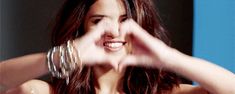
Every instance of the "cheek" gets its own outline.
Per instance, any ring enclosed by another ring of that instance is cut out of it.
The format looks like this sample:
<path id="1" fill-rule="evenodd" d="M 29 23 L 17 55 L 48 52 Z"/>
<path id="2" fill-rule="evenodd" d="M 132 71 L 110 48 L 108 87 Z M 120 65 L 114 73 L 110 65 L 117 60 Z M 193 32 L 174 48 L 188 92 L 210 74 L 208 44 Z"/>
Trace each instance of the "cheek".
<path id="1" fill-rule="evenodd" d="M 88 22 L 88 24 L 87 22 L 85 26 L 84 24 L 84 31 L 85 33 L 89 32 L 93 30 L 96 30 L 97 27 L 93 24 Z"/>
<path id="2" fill-rule="evenodd" d="M 98 30 L 98 24 L 95 24 L 90 20 L 84 22 L 84 28 L 83 26 L 84 29 L 85 34 L 86 33 L 94 30 Z"/>

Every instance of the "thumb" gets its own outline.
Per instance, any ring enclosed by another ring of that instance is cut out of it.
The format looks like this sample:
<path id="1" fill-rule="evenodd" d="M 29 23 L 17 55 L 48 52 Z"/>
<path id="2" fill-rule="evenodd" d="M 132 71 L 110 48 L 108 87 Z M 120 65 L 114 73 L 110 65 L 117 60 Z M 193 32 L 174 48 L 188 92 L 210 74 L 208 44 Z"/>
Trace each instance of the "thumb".
<path id="1" fill-rule="evenodd" d="M 128 66 L 139 66 L 150 67 L 154 67 L 156 66 L 154 62 L 154 59 L 149 56 L 145 55 L 128 55 L 124 58 L 123 59 L 119 64 L 118 69 L 118 71 L 121 71 Z"/>
<path id="2" fill-rule="evenodd" d="M 125 57 L 119 62 L 118 67 L 118 71 L 120 72 L 125 68 L 128 66 L 138 65 L 137 64 L 136 62 L 139 60 L 133 55 L 128 55 Z"/>
<path id="3" fill-rule="evenodd" d="M 117 70 L 118 72 L 119 64 L 117 61 L 111 61 L 110 64 L 116 72 Z"/>

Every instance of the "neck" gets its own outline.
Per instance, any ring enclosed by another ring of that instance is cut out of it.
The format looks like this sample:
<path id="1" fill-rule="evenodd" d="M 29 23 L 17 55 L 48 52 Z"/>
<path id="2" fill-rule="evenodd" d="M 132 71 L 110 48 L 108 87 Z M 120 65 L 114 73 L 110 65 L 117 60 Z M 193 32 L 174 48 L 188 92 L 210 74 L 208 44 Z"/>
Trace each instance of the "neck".
<path id="1" fill-rule="evenodd" d="M 114 70 L 111 66 L 105 65 L 104 66 L 100 66 L 94 67 L 95 83 L 95 88 L 97 93 L 100 94 L 115 94 L 122 91 L 122 78 L 124 74 L 123 72 L 119 72 Z"/>

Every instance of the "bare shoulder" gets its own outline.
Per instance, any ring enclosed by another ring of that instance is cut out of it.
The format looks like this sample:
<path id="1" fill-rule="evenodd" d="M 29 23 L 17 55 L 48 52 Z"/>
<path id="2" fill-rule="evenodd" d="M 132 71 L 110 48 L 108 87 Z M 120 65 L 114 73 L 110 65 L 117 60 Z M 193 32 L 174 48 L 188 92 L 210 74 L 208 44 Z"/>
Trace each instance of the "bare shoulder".
<path id="1" fill-rule="evenodd" d="M 172 94 L 208 94 L 210 93 L 206 91 L 206 90 L 199 86 L 194 86 L 186 84 L 180 84 L 180 86 L 173 89 L 173 90 Z"/>
<path id="2" fill-rule="evenodd" d="M 6 92 L 6 94 L 52 94 L 52 89 L 50 85 L 46 82 L 41 80 L 30 80 L 24 83 L 18 87 L 11 89 Z"/>

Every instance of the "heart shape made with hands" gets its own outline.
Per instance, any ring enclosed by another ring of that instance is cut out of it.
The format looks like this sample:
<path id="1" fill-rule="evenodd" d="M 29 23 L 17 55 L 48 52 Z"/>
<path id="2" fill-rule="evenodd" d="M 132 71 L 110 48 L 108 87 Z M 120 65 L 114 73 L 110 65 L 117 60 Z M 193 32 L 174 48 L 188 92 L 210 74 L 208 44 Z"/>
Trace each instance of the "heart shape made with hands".
<path id="1" fill-rule="evenodd" d="M 128 19 L 120 25 L 120 31 L 119 29 L 120 35 L 126 36 L 125 37 L 126 42 L 127 40 L 127 46 L 126 48 L 128 53 L 124 55 L 117 58 L 116 57 L 114 58 L 102 48 L 100 40 L 101 40 L 103 35 L 112 29 L 111 25 L 112 25 L 108 20 L 104 20 L 99 23 L 99 24 L 89 28 L 88 32 L 85 35 L 78 39 L 75 39 L 75 44 L 74 44 L 77 49 L 79 49 L 80 57 L 84 64 L 87 65 L 105 64 L 109 64 L 115 69 L 119 71 L 123 70 L 126 66 L 141 66 L 152 67 L 156 67 L 156 68 L 161 66 L 160 59 L 163 53 L 169 52 L 167 48 L 169 48 L 169 47 L 165 45 L 162 41 L 152 36 L 134 21 L 132 19 Z"/>
<path id="2" fill-rule="evenodd" d="M 151 35 L 132 19 L 130 19 L 126 21 L 121 25 L 120 32 L 124 32 L 126 37 L 130 42 L 131 47 L 129 47 L 130 53 L 125 56 L 119 63 L 118 70 L 121 70 L 127 66 L 142 66 L 147 67 L 162 68 L 163 66 L 162 61 L 161 63 L 161 58 L 168 56 L 169 53 L 171 53 L 171 51 L 167 45 L 163 42 L 157 38 Z"/>

